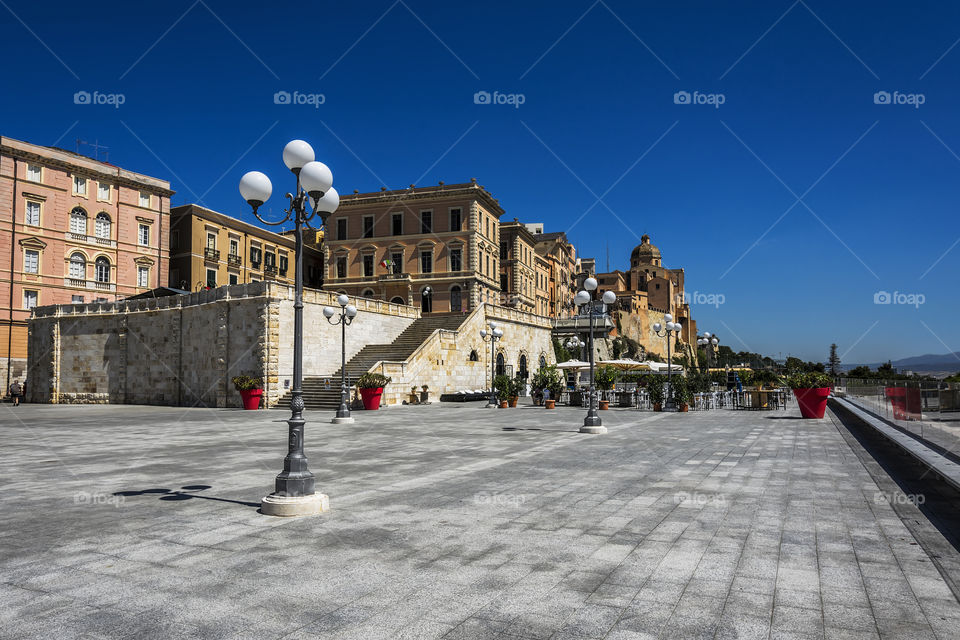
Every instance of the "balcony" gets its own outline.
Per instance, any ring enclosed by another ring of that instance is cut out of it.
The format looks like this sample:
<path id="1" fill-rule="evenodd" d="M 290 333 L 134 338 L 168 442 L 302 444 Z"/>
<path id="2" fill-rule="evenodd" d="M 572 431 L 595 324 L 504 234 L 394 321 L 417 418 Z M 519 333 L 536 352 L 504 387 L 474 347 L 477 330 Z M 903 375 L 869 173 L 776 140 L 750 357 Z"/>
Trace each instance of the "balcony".
<path id="1" fill-rule="evenodd" d="M 379 281 L 390 281 L 409 280 L 411 276 L 409 273 L 387 273 L 379 276 Z"/>
<path id="2" fill-rule="evenodd" d="M 234 266 L 239 267 L 242 263 L 242 258 L 237 254 L 231 253 L 227 255 L 227 261 L 229 266 Z"/>
<path id="3" fill-rule="evenodd" d="M 81 278 L 65 277 L 64 280 L 64 286 L 75 288 L 87 288 L 87 281 Z"/>
<path id="4" fill-rule="evenodd" d="M 275 276 L 278 271 L 276 265 L 265 264 L 263 268 L 264 275 L 271 276 Z"/>
<path id="5" fill-rule="evenodd" d="M 88 236 L 83 233 L 77 233 L 70 231 L 65 233 L 66 239 L 77 242 L 88 242 Z"/>
<path id="6" fill-rule="evenodd" d="M 101 291 L 108 291 L 112 292 L 116 290 L 116 283 L 102 282 L 95 281 L 91 283 L 94 289 Z"/>
<path id="7" fill-rule="evenodd" d="M 204 248 L 204 260 L 209 261 L 218 262 L 220 259 L 220 253 L 218 250 L 208 247 Z"/>
<path id="8" fill-rule="evenodd" d="M 101 246 L 112 247 L 116 247 L 116 241 L 112 239 L 108 238 L 100 237 L 93 237 L 92 239 L 94 243 Z M 92 238 L 88 237 L 88 241 Z"/>

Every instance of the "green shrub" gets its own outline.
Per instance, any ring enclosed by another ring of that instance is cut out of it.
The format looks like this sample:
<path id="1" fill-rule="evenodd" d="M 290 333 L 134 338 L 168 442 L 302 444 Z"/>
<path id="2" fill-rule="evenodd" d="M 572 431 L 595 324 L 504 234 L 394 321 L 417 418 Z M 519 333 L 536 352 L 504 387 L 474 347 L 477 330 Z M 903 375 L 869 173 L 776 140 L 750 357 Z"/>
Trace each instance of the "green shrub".
<path id="1" fill-rule="evenodd" d="M 234 385 L 237 391 L 261 389 L 263 388 L 262 378 L 245 375 L 232 377 L 231 381 Z"/>
<path id="2" fill-rule="evenodd" d="M 392 381 L 392 378 L 376 373 L 367 372 L 363 374 L 357 379 L 357 388 L 380 388 L 384 387 Z"/>
<path id="3" fill-rule="evenodd" d="M 502 402 L 507 400 L 512 394 L 513 383 L 511 378 L 505 375 L 497 375 L 494 379 L 494 389 L 498 399 Z"/>
<path id="4" fill-rule="evenodd" d="M 601 390 L 607 391 L 613 389 L 614 385 L 619 377 L 618 371 L 613 366 L 601 366 L 595 370 L 595 382 L 597 387 Z"/>
<path id="5" fill-rule="evenodd" d="M 825 373 L 814 371 L 809 372 L 796 372 L 788 376 L 787 381 L 788 386 L 792 389 L 801 389 L 833 387 L 833 379 Z"/>
<path id="6" fill-rule="evenodd" d="M 663 405 L 665 396 L 665 387 L 664 389 L 665 380 L 662 376 L 656 375 L 651 375 L 647 381 L 647 388 L 649 392 L 651 403 L 655 405 Z"/>
<path id="7" fill-rule="evenodd" d="M 673 402 L 678 406 L 685 405 L 689 405 L 692 397 L 686 376 L 671 376 L 671 394 Z"/>

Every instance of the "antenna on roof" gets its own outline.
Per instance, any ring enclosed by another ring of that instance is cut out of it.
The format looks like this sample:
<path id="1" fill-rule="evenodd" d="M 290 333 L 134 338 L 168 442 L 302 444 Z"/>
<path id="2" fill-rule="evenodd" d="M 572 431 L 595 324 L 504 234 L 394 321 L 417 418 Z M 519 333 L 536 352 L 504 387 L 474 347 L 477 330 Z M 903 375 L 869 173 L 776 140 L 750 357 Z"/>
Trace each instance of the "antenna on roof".
<path id="1" fill-rule="evenodd" d="M 76 142 L 76 153 L 81 156 L 80 147 L 82 145 L 93 147 L 94 151 L 94 160 L 101 161 L 99 156 L 100 150 L 104 150 L 105 161 L 108 161 L 109 157 L 109 147 L 99 144 L 98 139 L 91 143 L 83 140 L 77 137 Z"/>

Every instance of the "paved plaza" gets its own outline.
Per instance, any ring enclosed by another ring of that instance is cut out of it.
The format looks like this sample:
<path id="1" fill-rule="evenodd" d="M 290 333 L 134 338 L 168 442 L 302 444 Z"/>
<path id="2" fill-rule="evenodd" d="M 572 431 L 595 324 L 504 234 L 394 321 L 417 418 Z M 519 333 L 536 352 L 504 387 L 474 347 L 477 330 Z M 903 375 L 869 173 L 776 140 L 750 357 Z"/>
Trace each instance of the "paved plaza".
<path id="1" fill-rule="evenodd" d="M 327 414 L 308 412 L 306 448 L 318 488 L 330 496 L 330 513 L 296 520 L 259 515 L 259 500 L 270 491 L 285 452 L 287 412 L 128 406 L 0 406 L 3 526 L 0 530 L 0 638 L 497 638 L 957 638 L 960 628 L 960 604 L 832 419 L 800 421 L 796 407 L 778 412 L 653 413 L 619 409 L 602 413 L 609 433 L 598 437 L 576 433 L 584 412 L 572 408 L 488 410 L 476 405 L 401 407 L 358 414 L 355 425 L 331 425 Z"/>

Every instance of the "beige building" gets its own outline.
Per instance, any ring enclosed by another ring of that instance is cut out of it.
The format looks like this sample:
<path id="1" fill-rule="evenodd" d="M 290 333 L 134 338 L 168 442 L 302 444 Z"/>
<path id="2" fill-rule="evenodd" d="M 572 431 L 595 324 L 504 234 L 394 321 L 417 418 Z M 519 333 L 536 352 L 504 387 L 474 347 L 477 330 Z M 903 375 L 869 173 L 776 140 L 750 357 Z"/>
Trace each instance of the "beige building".
<path id="1" fill-rule="evenodd" d="M 264 281 L 274 281 L 284 284 L 294 284 L 294 255 L 295 241 L 291 235 L 281 235 L 194 204 L 175 207 L 171 211 L 170 251 L 170 270 L 169 287 L 191 291 L 222 286 Z M 322 253 L 307 245 L 305 232 L 304 263 L 304 286 L 317 288 L 321 285 L 322 265 Z"/>
<path id="2" fill-rule="evenodd" d="M 500 226 L 500 284 L 502 305 L 523 311 L 540 314 L 537 294 L 538 286 L 537 255 L 535 251 L 536 242 L 532 233 L 515 218 L 512 222 L 502 222 Z"/>
<path id="3" fill-rule="evenodd" d="M 654 351 L 662 356 L 666 356 L 666 342 L 652 334 L 652 324 L 661 322 L 664 314 L 669 313 L 682 327 L 676 352 L 691 354 L 691 358 L 695 358 L 696 322 L 692 319 L 689 305 L 683 298 L 684 284 L 684 269 L 663 268 L 661 252 L 656 246 L 651 244 L 649 235 L 642 235 L 641 243 L 632 250 L 629 271 L 615 271 L 597 274 L 600 291 L 611 290 L 617 293 L 619 305 L 617 323 L 619 332 L 637 341 L 650 351 Z"/>
<path id="4" fill-rule="evenodd" d="M 323 248 L 327 267 L 324 288 L 357 296 L 416 306 L 424 313 L 461 313 L 471 311 L 484 302 L 496 304 L 500 298 L 499 264 L 500 218 L 504 213 L 498 202 L 485 188 L 472 180 L 468 183 L 435 186 L 343 195 L 338 209 L 326 222 Z"/>
<path id="5" fill-rule="evenodd" d="M 167 284 L 168 246 L 170 183 L 64 150 L 0 137 L 0 248 L 0 364 L 6 384 L 13 378 L 24 379 L 27 357 L 27 321 L 34 306 L 114 301 Z"/>
<path id="6" fill-rule="evenodd" d="M 577 291 L 577 276 L 580 270 L 576 256 L 576 248 L 568 241 L 564 232 L 543 233 L 543 226 L 540 222 L 526 225 L 527 229 L 533 231 L 535 243 L 535 251 L 545 262 L 548 268 L 548 278 L 544 289 L 547 293 L 547 309 L 545 315 L 555 318 L 571 317 L 577 312 L 572 301 Z"/>

